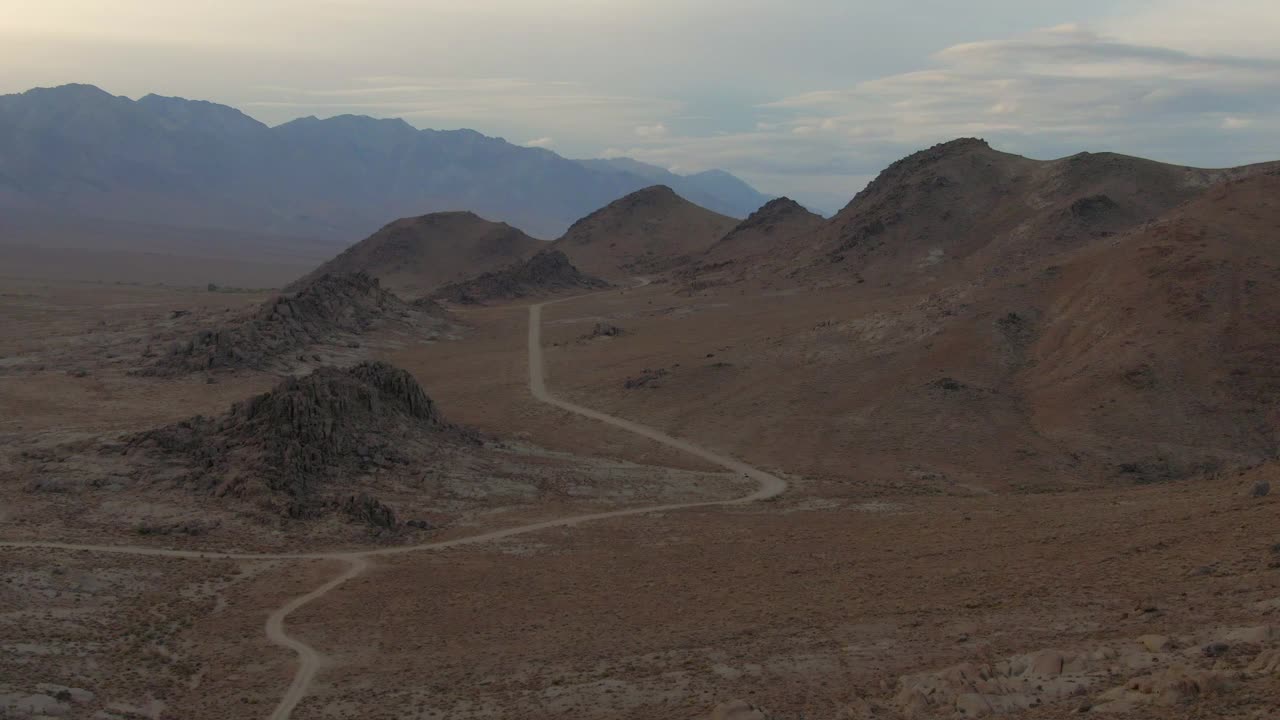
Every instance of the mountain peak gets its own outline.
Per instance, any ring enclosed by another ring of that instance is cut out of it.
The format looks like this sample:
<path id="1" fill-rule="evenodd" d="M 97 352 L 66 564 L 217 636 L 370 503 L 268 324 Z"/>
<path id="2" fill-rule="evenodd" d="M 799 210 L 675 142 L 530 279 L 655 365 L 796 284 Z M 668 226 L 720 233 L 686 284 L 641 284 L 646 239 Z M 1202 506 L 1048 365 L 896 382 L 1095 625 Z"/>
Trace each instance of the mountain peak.
<path id="1" fill-rule="evenodd" d="M 751 215 L 748 220 L 759 217 L 773 217 L 798 213 L 805 213 L 810 212 L 797 202 L 788 197 L 783 196 L 771 200 Z"/>
<path id="2" fill-rule="evenodd" d="M 401 118 L 375 118 L 367 115 L 343 114 L 320 119 L 314 115 L 299 118 L 279 125 L 274 129 L 286 132 L 296 131 L 313 132 L 336 132 L 356 133 L 365 132 L 383 135 L 387 134 L 418 133 L 419 131 Z"/>
<path id="3" fill-rule="evenodd" d="M 790 252 L 786 248 L 789 240 L 815 230 L 824 222 L 822 217 L 811 212 L 790 198 L 781 197 L 770 201 L 761 207 L 717 241 L 705 254 L 704 260 L 712 262 L 735 261 L 749 256 L 772 252 Z"/>
<path id="4" fill-rule="evenodd" d="M 117 97 L 92 84 L 70 83 L 57 86 L 33 88 L 21 94 L 31 96 L 47 95 L 73 98 L 114 98 Z"/>
<path id="5" fill-rule="evenodd" d="M 895 187 L 912 182 L 917 179 L 933 176 L 939 172 L 938 166 L 950 164 L 982 154 L 993 156 L 1003 155 L 993 150 L 985 140 L 977 138 L 957 138 L 911 154 L 889 165 L 865 188 L 857 194 L 841 213 L 846 213 L 867 198 L 891 191 Z M 944 176 L 933 177 L 934 182 L 944 185 L 949 182 Z"/>
<path id="6" fill-rule="evenodd" d="M 420 296 L 444 284 L 503 267 L 546 247 L 546 243 L 531 237 L 505 223 L 489 221 L 470 211 L 446 211 L 405 218 L 392 222 L 337 256 L 291 286 L 297 288 L 327 273 L 336 274 L 363 272 L 378 279 L 390 290 L 405 297 Z"/>
<path id="7" fill-rule="evenodd" d="M 780 197 L 768 202 L 753 213 L 730 233 L 730 236 L 755 228 L 765 228 L 792 220 L 812 221 L 820 221 L 821 217 L 813 213 L 795 201 L 787 197 Z"/>
<path id="8" fill-rule="evenodd" d="M 426 225 L 461 222 L 475 222 L 491 224 L 497 224 L 483 218 L 470 210 L 456 210 L 452 211 L 440 211 L 402 219 L 395 224 Z"/>
<path id="9" fill-rule="evenodd" d="M 666 185 L 654 185 L 636 191 L 618 200 L 615 204 L 621 207 L 640 207 L 678 202 L 687 202 L 682 198 L 670 187 Z"/>
<path id="10" fill-rule="evenodd" d="M 985 140 L 977 138 L 960 138 L 935 145 L 929 148 L 915 152 L 890 165 L 881 175 L 892 174 L 896 171 L 906 171 L 922 168 L 947 159 L 984 151 L 991 151 L 991 147 Z"/>
<path id="11" fill-rule="evenodd" d="M 204 100 L 190 100 L 186 98 L 148 94 L 135 102 L 136 106 L 168 123 L 170 127 L 191 127 L 209 131 L 247 132 L 266 131 L 267 126 L 237 109 L 232 107 Z"/>
<path id="12" fill-rule="evenodd" d="M 91 84 L 65 84 L 53 87 L 36 87 L 19 94 L 3 96 L 8 101 L 21 103 L 31 109 L 46 108 L 84 109 L 89 108 L 100 109 L 107 106 L 125 106 L 132 105 L 133 101 L 126 97 L 113 95 Z"/>
<path id="13" fill-rule="evenodd" d="M 687 200 L 666 185 L 654 185 L 634 192 L 577 221 L 554 245 L 569 256 L 573 263 L 587 273 L 607 279 L 658 272 L 668 269 L 707 249 L 737 223 L 735 219 L 714 212 Z"/>

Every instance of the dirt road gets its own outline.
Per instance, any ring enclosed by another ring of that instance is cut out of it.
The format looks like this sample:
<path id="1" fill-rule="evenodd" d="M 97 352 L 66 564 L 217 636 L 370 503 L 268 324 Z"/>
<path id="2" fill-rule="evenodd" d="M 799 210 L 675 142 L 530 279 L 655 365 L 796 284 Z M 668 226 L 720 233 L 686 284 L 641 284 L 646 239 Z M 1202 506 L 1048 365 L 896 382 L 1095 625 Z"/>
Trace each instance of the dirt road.
<path id="1" fill-rule="evenodd" d="M 578 296 L 530 306 L 528 337 L 529 389 L 536 399 L 566 411 L 617 427 L 691 454 L 755 481 L 759 488 L 749 495 L 727 500 L 653 506 L 575 516 L 504 529 L 469 537 L 427 544 L 353 552 L 278 554 L 257 554 L 169 550 L 143 547 L 32 542 L 0 542 L 0 548 L 38 548 L 59 550 L 100 552 L 187 559 L 286 560 L 325 560 L 341 562 L 346 566 L 341 573 L 315 590 L 293 599 L 270 614 L 265 624 L 265 632 L 272 643 L 293 651 L 298 657 L 298 667 L 288 689 L 271 714 L 268 720 L 288 720 L 299 703 L 306 695 L 324 657 L 311 646 L 287 633 L 284 623 L 291 613 L 320 598 L 361 574 L 369 565 L 370 558 L 472 545 L 553 528 L 561 528 L 599 520 L 704 507 L 746 504 L 778 496 L 787 488 L 784 480 L 736 460 L 646 426 L 558 399 L 547 390 L 541 340 L 542 310 L 545 305 L 584 299 L 591 296 Z"/>

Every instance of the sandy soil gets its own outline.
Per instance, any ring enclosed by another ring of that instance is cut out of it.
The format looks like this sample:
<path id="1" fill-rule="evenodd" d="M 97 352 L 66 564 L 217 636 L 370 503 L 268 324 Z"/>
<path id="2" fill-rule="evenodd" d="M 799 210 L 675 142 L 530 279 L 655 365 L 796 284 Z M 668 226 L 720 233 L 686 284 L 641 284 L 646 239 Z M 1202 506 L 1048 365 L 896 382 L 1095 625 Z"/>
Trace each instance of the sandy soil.
<path id="1" fill-rule="evenodd" d="M 1053 482 L 1020 484 L 1036 457 L 999 434 L 1020 412 L 983 399 L 984 416 L 960 407 L 946 415 L 935 397 L 905 415 L 875 404 L 875 388 L 859 374 L 870 362 L 844 334 L 831 338 L 823 321 L 904 333 L 900 297 L 841 304 L 839 291 L 683 297 L 657 286 L 564 303 L 545 310 L 548 384 L 575 402 L 648 424 L 782 474 L 791 484 L 785 497 L 757 505 L 620 518 L 437 552 L 378 557 L 365 572 L 287 618 L 287 629 L 327 658 L 293 718 L 706 718 L 717 703 L 743 697 L 782 718 L 1062 717 L 1080 710 L 1119 718 L 1267 718 L 1280 703 L 1280 525 L 1275 496 L 1251 497 L 1256 482 L 1280 483 L 1274 464 L 1180 483 L 1112 486 L 1065 471 Z M 47 703 L 64 716 L 197 718 L 268 717 L 293 677 L 296 663 L 261 632 L 270 612 L 340 573 L 337 563 L 202 561 L 5 550 L 0 577 L 0 703 Z M 588 503 L 597 508 L 627 500 L 619 493 L 648 472 L 671 478 L 641 500 L 682 492 L 721 493 L 706 462 L 536 403 L 526 389 L 525 307 L 468 312 L 471 328 L 459 342 L 387 350 L 382 355 L 411 370 L 452 418 L 583 467 L 584 487 L 609 486 L 586 468 L 627 465 L 636 473 Z M 96 317 L 90 292 L 82 304 L 25 306 L 22 325 L 35 334 L 55 316 L 67 321 L 33 349 L 5 333 L 5 358 L 43 353 L 47 371 L 28 368 L 0 377 L 6 419 L 23 418 L 4 437 L 5 445 L 94 432 L 211 409 L 271 378 L 240 376 L 210 385 L 128 379 L 91 365 L 84 379 L 65 374 L 76 357 L 43 350 L 85 335 Z M 457 535 L 573 512 L 580 502 L 555 493 L 456 528 Z M 42 500 L 7 480 L 0 529 L 9 538 L 40 532 L 21 517 Z M 784 370 L 839 353 L 850 359 L 822 385 Z M 83 403 L 76 380 L 100 380 L 115 400 L 73 424 Z M 791 322 L 814 334 L 803 352 L 768 345 Z M 580 339 L 602 318 L 627 331 L 617 338 Z M 628 390 L 625 381 L 661 367 L 669 372 Z M 24 410 L 41 395 L 28 389 L 43 377 L 49 402 Z M 163 296 L 149 301 L 155 312 L 173 301 Z"/>

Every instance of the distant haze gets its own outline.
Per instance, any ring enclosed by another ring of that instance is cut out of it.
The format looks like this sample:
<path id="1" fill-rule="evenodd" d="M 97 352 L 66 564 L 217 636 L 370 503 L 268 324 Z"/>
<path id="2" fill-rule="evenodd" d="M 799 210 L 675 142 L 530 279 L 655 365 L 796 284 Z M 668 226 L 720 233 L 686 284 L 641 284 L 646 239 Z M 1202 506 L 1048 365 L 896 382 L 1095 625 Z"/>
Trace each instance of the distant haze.
<path id="1" fill-rule="evenodd" d="M 768 193 L 789 195 L 818 208 L 839 207 L 886 163 L 916 148 L 958 136 L 982 136 L 1009 150 L 1042 158 L 1084 150 L 1113 150 L 1187 164 L 1221 167 L 1265 159 L 1280 139 L 1280 6 L 1272 0 L 979 0 L 963 3 L 940 0 L 724 0 L 628 2 L 621 0 L 273 0 L 190 0 L 186 1 L 0 0 L 0 93 L 83 81 L 135 98 L 149 93 L 204 98 L 238 107 L 268 124 L 348 113 L 404 118 L 418 128 L 468 128 L 576 158 L 626 156 L 686 173 L 722 167 Z"/>
<path id="2" fill-rule="evenodd" d="M 271 128 L 227 105 L 150 94 L 135 100 L 90 85 L 74 84 L 0 96 L 0 241 L 47 247 L 83 247 L 143 250 L 148 234 L 168 253 L 194 244 L 199 252 L 224 251 L 236 244 L 262 252 L 273 245 L 309 255 L 316 243 L 351 243 L 397 218 L 439 211 L 469 210 L 548 239 L 556 237 L 581 217 L 626 194 L 655 185 L 667 185 L 690 200 L 732 217 L 745 217 L 770 199 L 729 173 L 716 171 L 682 175 L 629 159 L 572 160 L 546 149 L 520 146 L 467 129 L 442 131 L 416 129 L 401 120 L 346 115 L 323 119 L 306 117 Z"/>

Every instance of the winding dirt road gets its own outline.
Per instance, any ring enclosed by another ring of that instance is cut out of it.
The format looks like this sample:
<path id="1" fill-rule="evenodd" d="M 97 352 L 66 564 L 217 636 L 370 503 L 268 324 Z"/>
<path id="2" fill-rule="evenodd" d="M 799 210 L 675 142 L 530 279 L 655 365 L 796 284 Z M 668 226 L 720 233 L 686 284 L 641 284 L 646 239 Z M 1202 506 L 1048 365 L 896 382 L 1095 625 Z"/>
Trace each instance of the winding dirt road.
<path id="1" fill-rule="evenodd" d="M 542 311 L 545 305 L 586 299 L 593 293 L 529 306 L 528 352 L 529 388 L 535 399 L 572 413 L 614 426 L 691 454 L 756 481 L 758 489 L 749 495 L 727 500 L 661 505 L 574 516 L 504 529 L 453 540 L 409 546 L 350 552 L 282 554 L 259 554 L 168 550 L 133 546 L 89 545 L 41 542 L 0 542 L 0 548 L 36 548 L 190 559 L 277 560 L 324 560 L 342 562 L 345 566 L 343 572 L 309 593 L 293 599 L 270 614 L 265 624 L 265 632 L 272 643 L 293 651 L 298 658 L 298 666 L 290 685 L 268 720 L 289 720 L 295 708 L 306 695 L 324 657 L 311 646 L 287 633 L 284 623 L 291 613 L 320 598 L 361 574 L 370 564 L 370 558 L 450 548 L 487 542 L 508 537 L 606 519 L 695 508 L 746 504 L 779 496 L 787 487 L 785 480 L 727 456 L 722 455 L 649 427 L 556 398 L 547 390 L 541 341 Z"/>

